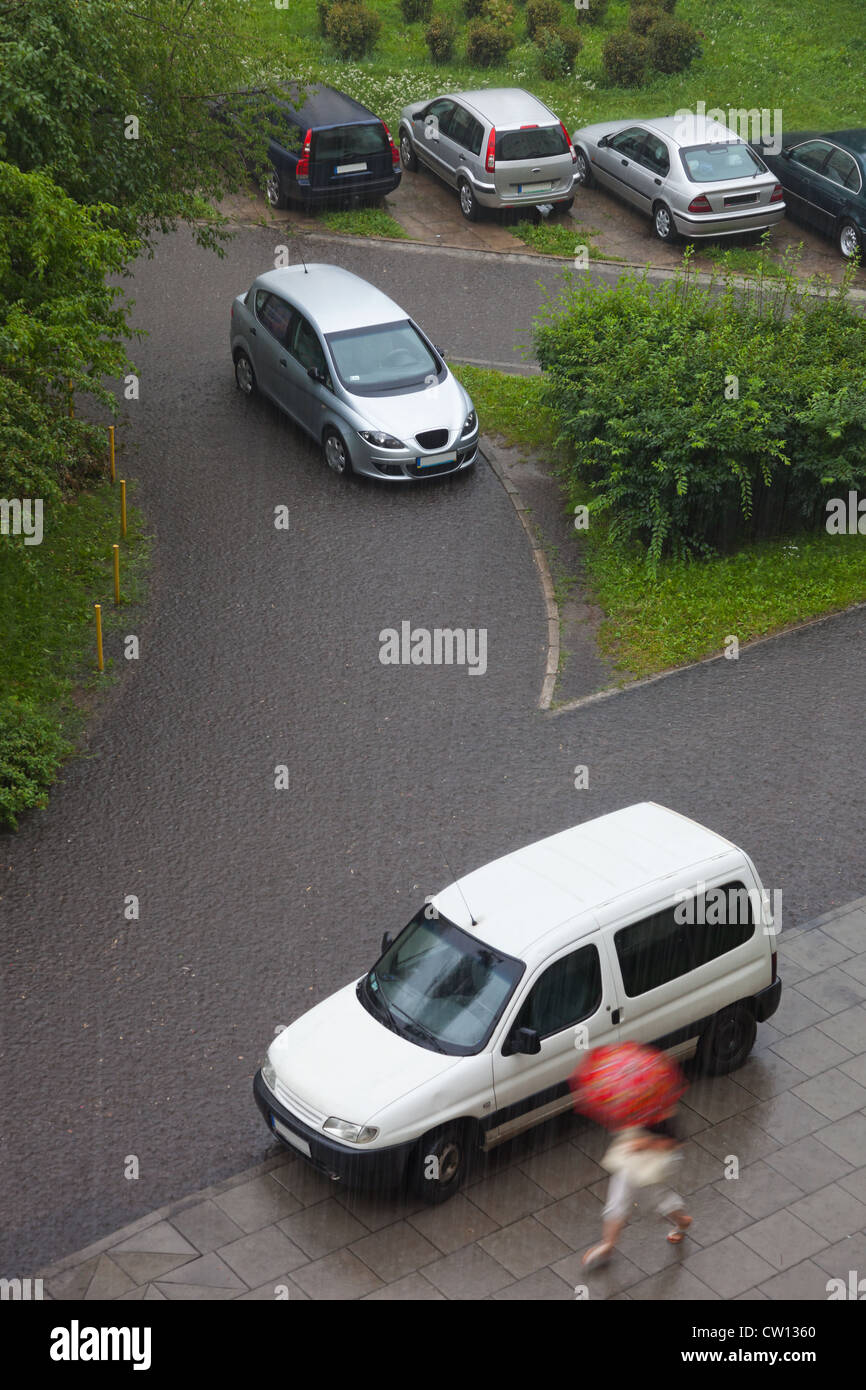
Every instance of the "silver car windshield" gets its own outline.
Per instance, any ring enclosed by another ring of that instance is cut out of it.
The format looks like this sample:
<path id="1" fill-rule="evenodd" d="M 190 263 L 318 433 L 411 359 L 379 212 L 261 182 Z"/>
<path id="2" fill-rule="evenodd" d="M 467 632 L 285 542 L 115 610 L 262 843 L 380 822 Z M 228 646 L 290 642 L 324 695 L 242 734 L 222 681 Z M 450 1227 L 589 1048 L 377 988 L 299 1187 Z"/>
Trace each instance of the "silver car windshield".
<path id="1" fill-rule="evenodd" d="M 476 1052 L 485 1044 L 525 968 L 524 963 L 494 950 L 440 915 L 428 917 L 433 908 L 421 909 L 368 975 L 365 982 L 374 999 L 386 1006 L 396 1030 L 420 1045 L 451 1053 L 463 1054 Z"/>
<path id="2" fill-rule="evenodd" d="M 681 157 L 690 181 L 697 183 L 719 182 L 739 178 L 749 178 L 757 174 L 767 172 L 766 166 L 745 143 L 711 141 L 705 144 L 681 150 Z"/>
<path id="3" fill-rule="evenodd" d="M 438 381 L 444 374 L 440 361 L 433 355 L 416 328 L 409 320 L 399 322 L 344 331 L 328 335 L 327 340 L 338 375 L 344 387 L 353 394 L 372 395 L 424 386 L 433 376 Z"/>

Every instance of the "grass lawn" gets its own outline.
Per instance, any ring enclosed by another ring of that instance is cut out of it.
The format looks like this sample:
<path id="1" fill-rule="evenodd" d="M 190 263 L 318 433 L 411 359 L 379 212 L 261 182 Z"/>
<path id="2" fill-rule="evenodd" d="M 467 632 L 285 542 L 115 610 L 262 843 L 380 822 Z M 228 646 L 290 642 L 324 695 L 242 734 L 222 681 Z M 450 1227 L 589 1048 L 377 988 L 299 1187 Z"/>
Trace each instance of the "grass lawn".
<path id="1" fill-rule="evenodd" d="M 663 560 L 654 579 L 647 575 L 644 552 L 610 543 L 604 525 L 598 522 L 580 536 L 592 596 L 605 612 L 599 643 L 618 669 L 637 678 L 722 652 L 727 637 L 734 634 L 741 644 L 805 620 L 847 607 L 866 598 L 866 536 L 833 536 L 823 532 L 750 545 L 730 555 L 694 562 Z M 467 366 L 453 369 L 475 401 L 483 431 L 555 463 L 555 422 L 543 405 L 543 382 L 540 376 L 524 378 Z M 568 554 L 558 554 L 558 568 L 568 570 Z"/>
<path id="2" fill-rule="evenodd" d="M 377 208 L 368 207 L 344 211 L 331 211 L 318 214 L 317 220 L 329 231 L 360 236 L 400 239 L 408 239 L 408 234 L 402 226 L 385 211 Z"/>
<path id="3" fill-rule="evenodd" d="M 128 507 L 128 539 L 120 541 L 119 487 L 106 484 L 95 491 L 81 494 L 76 501 L 60 507 L 56 516 L 46 511 L 42 544 L 26 547 L 20 537 L 0 537 L 0 727 L 19 706 L 26 706 L 50 725 L 49 752 L 35 781 L 34 795 L 51 784 L 61 757 L 71 752 L 91 701 L 105 678 L 96 672 L 94 603 L 101 603 L 104 635 L 122 624 L 125 605 L 142 600 L 147 547 L 135 508 Z M 112 544 L 121 544 L 121 607 L 114 605 Z M 0 825 L 10 820 L 0 799 Z M 2 769 L 4 744 L 0 738 L 0 782 L 4 780 Z"/>
<path id="4" fill-rule="evenodd" d="M 610 33 L 625 28 L 629 7 L 625 0 L 614 0 L 601 26 L 581 25 L 585 41 L 572 76 L 549 82 L 540 76 L 536 49 L 526 36 L 525 6 L 515 3 L 515 45 L 502 68 L 472 69 L 465 63 L 465 19 L 460 0 L 435 0 L 434 14 L 453 14 L 459 26 L 455 61 L 437 68 L 430 61 L 421 23 L 406 23 L 396 0 L 367 0 L 384 21 L 377 45 L 370 58 L 348 62 L 339 60 L 329 42 L 319 34 L 315 0 L 292 0 L 288 8 L 278 10 L 271 0 L 249 0 L 246 19 L 273 44 L 272 76 L 319 78 L 356 97 L 383 118 L 394 132 L 402 105 L 437 93 L 482 86 L 525 86 L 549 105 L 571 130 L 596 120 L 668 114 L 703 100 L 707 107 L 779 109 L 787 129 L 861 127 L 866 106 L 866 31 L 861 0 L 762 0 L 679 0 L 675 14 L 702 32 L 703 53 L 684 74 L 657 75 L 640 89 L 605 87 L 601 66 L 601 47 Z M 563 22 L 574 23 L 574 7 L 562 0 Z"/>

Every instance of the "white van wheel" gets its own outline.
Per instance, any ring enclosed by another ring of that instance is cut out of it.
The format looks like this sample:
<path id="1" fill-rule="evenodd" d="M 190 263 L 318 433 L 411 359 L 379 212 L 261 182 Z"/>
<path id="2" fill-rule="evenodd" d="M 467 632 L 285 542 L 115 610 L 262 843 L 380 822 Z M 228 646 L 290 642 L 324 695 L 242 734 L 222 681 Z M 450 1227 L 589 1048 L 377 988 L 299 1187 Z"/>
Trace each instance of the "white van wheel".
<path id="1" fill-rule="evenodd" d="M 424 1137 L 417 1146 L 410 1164 L 410 1185 L 414 1193 L 430 1204 L 439 1204 L 449 1199 L 461 1185 L 467 1166 L 467 1133 L 459 1126 L 449 1126 Z"/>
<path id="2" fill-rule="evenodd" d="M 737 1069 L 745 1062 L 754 1044 L 757 1028 L 755 1016 L 746 1005 L 735 1005 L 721 1011 L 712 1020 L 700 1038 L 697 1051 L 697 1060 L 701 1070 L 711 1075 L 718 1075 Z"/>

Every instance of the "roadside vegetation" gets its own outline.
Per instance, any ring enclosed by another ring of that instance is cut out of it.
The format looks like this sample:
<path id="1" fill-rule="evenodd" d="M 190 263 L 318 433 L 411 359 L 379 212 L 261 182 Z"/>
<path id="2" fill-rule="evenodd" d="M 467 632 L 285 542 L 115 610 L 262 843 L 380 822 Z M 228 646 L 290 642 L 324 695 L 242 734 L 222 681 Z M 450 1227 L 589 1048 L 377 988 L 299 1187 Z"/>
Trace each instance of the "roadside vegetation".
<path id="1" fill-rule="evenodd" d="M 405 230 L 390 214 L 381 209 L 368 207 L 350 210 L 334 210 L 318 214 L 317 219 L 325 229 L 336 233 L 366 237 L 380 237 L 392 239 L 408 239 L 409 234 Z"/>

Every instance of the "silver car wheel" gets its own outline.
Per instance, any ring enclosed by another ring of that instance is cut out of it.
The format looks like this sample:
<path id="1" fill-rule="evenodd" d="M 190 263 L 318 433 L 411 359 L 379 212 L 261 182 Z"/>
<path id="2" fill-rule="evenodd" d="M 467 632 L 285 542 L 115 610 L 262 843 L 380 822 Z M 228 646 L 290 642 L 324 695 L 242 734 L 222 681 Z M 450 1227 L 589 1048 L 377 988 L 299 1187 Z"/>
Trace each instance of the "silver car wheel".
<path id="1" fill-rule="evenodd" d="M 586 156 L 580 149 L 576 153 L 575 177 L 577 182 L 582 185 L 588 186 L 591 180 L 591 173 Z"/>
<path id="2" fill-rule="evenodd" d="M 665 241 L 673 240 L 674 230 L 672 217 L 669 210 L 663 203 L 657 206 L 654 215 L 654 225 L 656 234 L 660 240 Z"/>
<path id="3" fill-rule="evenodd" d="M 404 168 L 412 173 L 417 169 L 418 163 L 412 144 L 407 134 L 403 133 L 400 140 L 400 155 Z"/>
<path id="4" fill-rule="evenodd" d="M 279 208 L 281 200 L 280 180 L 276 170 L 272 169 L 268 177 L 266 185 L 266 193 L 267 199 L 271 207 L 275 208 Z"/>
<path id="5" fill-rule="evenodd" d="M 465 218 L 470 221 L 476 220 L 478 206 L 472 189 L 469 183 L 465 180 L 461 182 L 459 192 L 461 211 Z"/>
<path id="6" fill-rule="evenodd" d="M 242 352 L 238 355 L 235 365 L 236 382 L 242 393 L 248 396 L 252 394 L 255 386 L 255 377 L 251 362 L 246 354 Z"/>
<path id="7" fill-rule="evenodd" d="M 324 451 L 327 464 L 339 476 L 345 475 L 349 470 L 349 459 L 345 444 L 342 439 L 335 431 L 331 430 L 327 434 L 324 441 Z"/>
<path id="8" fill-rule="evenodd" d="M 839 248 L 844 258 L 849 259 L 853 257 L 860 247 L 860 240 L 855 226 L 850 222 L 845 222 L 840 229 L 839 236 Z"/>

